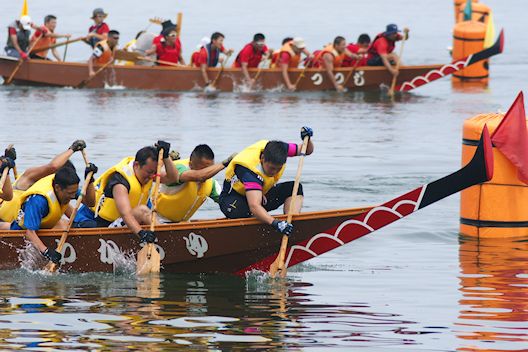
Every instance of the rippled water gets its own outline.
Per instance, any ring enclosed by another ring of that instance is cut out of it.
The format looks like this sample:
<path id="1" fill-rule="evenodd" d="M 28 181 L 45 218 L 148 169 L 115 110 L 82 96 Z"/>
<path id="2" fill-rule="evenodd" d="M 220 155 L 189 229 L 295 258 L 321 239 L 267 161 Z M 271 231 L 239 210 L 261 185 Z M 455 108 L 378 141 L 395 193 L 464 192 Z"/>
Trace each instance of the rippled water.
<path id="1" fill-rule="evenodd" d="M 243 278 L 220 275 L 162 275 L 159 280 L 139 281 L 126 268 L 116 275 L 96 274 L 62 274 L 50 276 L 23 270 L 0 272 L 0 349 L 53 350 L 100 350 L 134 348 L 146 350 L 184 349 L 211 350 L 290 348 L 297 350 L 353 349 L 374 351 L 399 350 L 522 351 L 527 345 L 526 329 L 528 281 L 526 240 L 476 241 L 458 237 L 458 196 L 440 202 L 381 231 L 291 270 L 287 282 L 271 282 L 259 273 Z M 380 203 L 459 168 L 462 120 L 482 112 L 505 111 L 519 90 L 525 88 L 528 77 L 523 0 L 486 1 L 493 8 L 498 27 L 506 27 L 506 53 L 492 60 L 489 87 L 454 87 L 446 79 L 391 101 L 378 93 L 335 94 L 331 93 L 294 94 L 271 92 L 244 94 L 214 94 L 128 91 L 120 89 L 82 91 L 67 89 L 0 87 L 0 142 L 17 145 L 19 170 L 45 162 L 77 138 L 86 139 L 88 156 L 103 169 L 159 138 L 166 138 L 185 156 L 197 143 L 209 143 L 220 159 L 263 137 L 297 141 L 300 126 L 309 125 L 315 129 L 316 152 L 306 160 L 303 175 L 306 210 L 342 208 Z M 421 0 L 358 2 L 333 0 L 320 4 L 295 1 L 252 4 L 238 0 L 171 3 L 167 0 L 157 1 L 156 6 L 120 1 L 105 2 L 87 1 L 69 3 L 53 0 L 45 2 L 29 1 L 30 12 L 36 19 L 50 12 L 59 15 L 59 28 L 79 35 L 84 32 L 91 8 L 103 5 L 110 14 L 109 20 L 127 40 L 146 24 L 146 18 L 184 11 L 183 48 L 194 48 L 201 37 L 218 28 L 227 35 L 227 45 L 239 48 L 253 32 L 264 31 L 275 48 L 285 34 L 303 35 L 311 49 L 320 46 L 341 33 L 352 39 L 365 30 L 374 35 L 387 23 L 395 21 L 411 28 L 411 39 L 406 46 L 405 61 L 414 64 L 447 62 L 453 17 L 451 1 Z M 20 12 L 17 0 L 3 4 L 1 27 Z M 90 52 L 80 44 L 68 48 L 71 60 L 84 60 Z M 213 203 L 207 203 L 197 217 L 221 217 L 221 213 Z M 294 178 L 295 162 L 285 173 L 285 180 Z M 83 160 L 76 154 L 72 159 L 80 169 Z"/>

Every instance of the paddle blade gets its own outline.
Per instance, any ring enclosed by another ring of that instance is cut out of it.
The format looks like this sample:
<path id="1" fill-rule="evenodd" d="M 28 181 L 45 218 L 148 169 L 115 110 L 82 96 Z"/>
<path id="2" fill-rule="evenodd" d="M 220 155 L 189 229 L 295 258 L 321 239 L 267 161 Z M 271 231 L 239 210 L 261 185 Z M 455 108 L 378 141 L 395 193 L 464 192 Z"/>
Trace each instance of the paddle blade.
<path id="1" fill-rule="evenodd" d="M 51 273 L 54 273 L 57 269 L 57 265 L 54 263 L 50 261 L 45 267 L 45 271 L 47 271 Z"/>
<path id="2" fill-rule="evenodd" d="M 152 273 L 160 273 L 160 256 L 156 248 L 153 244 L 147 244 L 138 252 L 137 261 L 137 270 L 136 272 L 138 276 L 146 275 Z"/>

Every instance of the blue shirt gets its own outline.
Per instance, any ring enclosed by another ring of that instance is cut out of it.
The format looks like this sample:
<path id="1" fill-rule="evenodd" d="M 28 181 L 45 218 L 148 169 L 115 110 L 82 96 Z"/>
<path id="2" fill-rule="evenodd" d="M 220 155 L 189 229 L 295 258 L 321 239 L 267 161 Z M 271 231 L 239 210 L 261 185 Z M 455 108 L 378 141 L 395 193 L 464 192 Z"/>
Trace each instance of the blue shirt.
<path id="1" fill-rule="evenodd" d="M 33 195 L 26 200 L 23 204 L 21 208 L 24 213 L 24 225 L 26 229 L 30 230 L 39 231 L 42 219 L 46 217 L 49 213 L 49 208 L 47 200 L 44 196 L 40 195 Z M 15 219 L 11 225 L 11 230 L 24 230 L 18 224 Z"/>
<path id="2" fill-rule="evenodd" d="M 90 221 L 95 219 L 95 215 L 93 211 L 87 206 L 83 204 L 82 204 L 79 209 L 75 217 L 74 222 L 77 223 L 86 221 Z"/>

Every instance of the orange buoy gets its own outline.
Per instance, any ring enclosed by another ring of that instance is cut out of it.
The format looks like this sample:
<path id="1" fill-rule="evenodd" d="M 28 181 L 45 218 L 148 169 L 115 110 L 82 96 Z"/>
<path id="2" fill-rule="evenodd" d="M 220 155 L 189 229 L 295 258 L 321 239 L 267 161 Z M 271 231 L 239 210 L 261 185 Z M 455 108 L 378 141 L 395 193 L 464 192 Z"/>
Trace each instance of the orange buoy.
<path id="1" fill-rule="evenodd" d="M 490 17 L 491 9 L 490 7 L 482 3 L 478 3 L 472 2 L 472 13 L 471 20 L 481 22 L 487 25 Z M 464 20 L 464 12 L 466 5 L 465 0 L 464 3 L 458 7 L 458 11 L 456 17 L 456 23 L 463 22 Z"/>
<path id="2" fill-rule="evenodd" d="M 494 238 L 528 236 L 528 186 L 519 180 L 517 176 L 517 170 L 511 162 L 498 150 L 494 147 L 493 151 L 494 159 L 494 174 L 491 180 L 483 184 L 471 187 L 461 192 L 460 223 L 460 233 L 464 235 L 485 238 Z M 474 153 L 484 125 L 488 127 L 490 135 L 497 127 L 505 114 L 482 114 L 465 120 L 463 130 L 462 163 L 467 164 Z"/>
<path id="3" fill-rule="evenodd" d="M 483 50 L 486 31 L 486 26 L 484 23 L 476 21 L 465 21 L 455 24 L 453 37 L 454 41 L 453 46 L 453 60 L 463 59 L 469 55 Z M 453 74 L 451 79 L 454 81 L 476 81 L 486 83 L 488 82 L 489 70 L 489 60 L 483 60 Z"/>
<path id="4" fill-rule="evenodd" d="M 462 7 L 464 8 L 467 2 L 467 0 L 454 0 L 454 7 L 455 19 L 455 23 L 459 22 L 458 17 L 461 6 Z M 478 3 L 478 0 L 472 0 L 473 4 Z"/>

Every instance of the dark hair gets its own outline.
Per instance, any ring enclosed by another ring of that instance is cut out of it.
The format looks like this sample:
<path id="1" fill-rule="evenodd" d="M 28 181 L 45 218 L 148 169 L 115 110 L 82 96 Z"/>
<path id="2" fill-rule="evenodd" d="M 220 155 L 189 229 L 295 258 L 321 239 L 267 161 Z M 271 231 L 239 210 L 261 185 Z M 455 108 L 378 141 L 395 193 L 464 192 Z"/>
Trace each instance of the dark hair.
<path id="1" fill-rule="evenodd" d="M 190 158 L 192 159 L 197 158 L 201 159 L 214 160 L 214 153 L 212 149 L 207 145 L 206 144 L 203 144 L 196 146 L 192 152 Z"/>
<path id="2" fill-rule="evenodd" d="M 176 31 L 176 26 L 170 26 L 172 27 L 168 27 L 162 30 L 161 34 L 163 35 L 161 36 L 167 37 L 171 32 Z"/>
<path id="3" fill-rule="evenodd" d="M 139 164 L 139 166 L 143 166 L 147 163 L 148 159 L 153 159 L 151 160 L 157 161 L 158 153 L 157 149 L 153 146 L 148 146 L 141 148 L 136 154 L 135 159 Z"/>
<path id="4" fill-rule="evenodd" d="M 120 33 L 116 30 L 110 30 L 108 33 L 109 38 L 111 36 L 117 35 L 120 35 Z"/>
<path id="5" fill-rule="evenodd" d="M 334 40 L 333 45 L 336 46 L 340 44 L 341 44 L 341 42 L 345 41 L 345 38 L 341 36 L 336 36 Z"/>
<path id="6" fill-rule="evenodd" d="M 265 38 L 264 34 L 260 33 L 258 33 L 254 35 L 253 40 L 255 42 L 261 41 L 266 39 Z"/>
<path id="7" fill-rule="evenodd" d="M 74 170 L 76 173 L 76 169 L 73 163 L 69 160 L 67 160 L 63 166 L 60 168 L 70 168 Z"/>
<path id="8" fill-rule="evenodd" d="M 358 44 L 367 44 L 371 42 L 371 39 L 369 35 L 365 33 L 362 33 L 358 38 Z"/>
<path id="9" fill-rule="evenodd" d="M 281 165 L 285 164 L 287 159 L 288 153 L 288 147 L 286 143 L 279 141 L 269 141 L 264 148 L 263 153 L 264 161 L 269 162 L 276 165 Z"/>
<path id="10" fill-rule="evenodd" d="M 58 185 L 61 189 L 65 189 L 69 186 L 79 184 L 80 180 L 75 170 L 70 167 L 61 167 L 55 174 L 55 176 L 52 182 L 53 186 Z"/>
<path id="11" fill-rule="evenodd" d="M 56 16 L 52 15 L 47 15 L 46 17 L 45 15 L 44 22 L 45 23 L 47 23 L 51 21 L 52 20 L 56 20 L 57 18 Z"/>
<path id="12" fill-rule="evenodd" d="M 225 38 L 225 35 L 219 32 L 214 32 L 211 37 L 211 42 L 218 39 L 219 38 Z"/>
<path id="13" fill-rule="evenodd" d="M 288 42 L 292 41 L 294 39 L 291 37 L 287 37 L 283 39 L 282 44 L 283 45 L 284 45 Z"/>
<path id="14" fill-rule="evenodd" d="M 135 38 L 136 40 L 143 34 L 147 32 L 144 30 L 142 30 L 138 32 Z"/>

